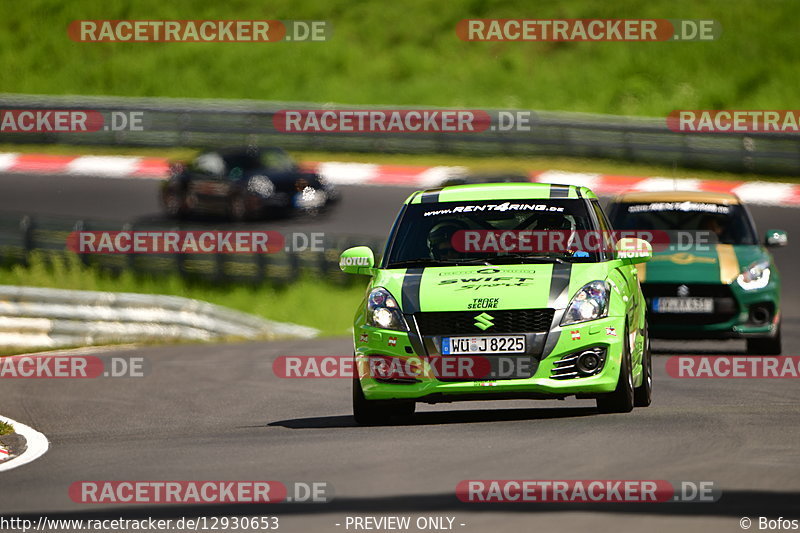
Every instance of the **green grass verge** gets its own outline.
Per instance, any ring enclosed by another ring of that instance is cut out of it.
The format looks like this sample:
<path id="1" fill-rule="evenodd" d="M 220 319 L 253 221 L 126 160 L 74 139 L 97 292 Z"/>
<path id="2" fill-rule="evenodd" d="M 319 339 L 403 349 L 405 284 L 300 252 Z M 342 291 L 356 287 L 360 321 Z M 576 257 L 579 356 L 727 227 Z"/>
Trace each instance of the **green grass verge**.
<path id="1" fill-rule="evenodd" d="M 2 421 L 0 421 L 0 436 L 9 434 L 14 433 L 14 430 L 13 425 L 7 423 Z"/>
<path id="2" fill-rule="evenodd" d="M 522 0 L 407 0 L 402 2 L 335 0 L 274 0 L 268 3 L 242 1 L 142 0 L 135 2 L 29 0 L 17 3 L 0 18 L 0 64 L 4 65 L 0 91 L 21 93 L 236 98 L 364 104 L 502 107 L 663 116 L 675 109 L 714 108 L 791 108 L 796 105 L 796 76 L 800 55 L 791 21 L 797 19 L 800 6 L 795 0 L 706 0 L 641 0 L 545 2 Z M 717 19 L 722 26 L 722 36 L 713 42 L 463 42 L 454 31 L 459 20 L 470 18 L 521 18 L 668 18 Z M 331 21 L 334 36 L 328 42 L 234 43 L 84 43 L 69 40 L 66 28 L 71 21 L 95 19 L 311 19 Z"/>
<path id="3" fill-rule="evenodd" d="M 174 295 L 206 301 L 273 320 L 295 323 L 319 329 L 326 336 L 345 335 L 352 326 L 352 318 L 359 303 L 364 295 L 366 281 L 350 286 L 341 286 L 315 279 L 303 279 L 286 287 L 230 285 L 226 286 L 187 281 L 177 275 L 155 277 L 138 275 L 127 271 L 115 276 L 96 268 L 83 265 L 75 255 L 68 255 L 63 257 L 55 256 L 45 259 L 42 255 L 34 253 L 27 267 L 17 265 L 0 270 L 0 284 L 68 289 Z"/>

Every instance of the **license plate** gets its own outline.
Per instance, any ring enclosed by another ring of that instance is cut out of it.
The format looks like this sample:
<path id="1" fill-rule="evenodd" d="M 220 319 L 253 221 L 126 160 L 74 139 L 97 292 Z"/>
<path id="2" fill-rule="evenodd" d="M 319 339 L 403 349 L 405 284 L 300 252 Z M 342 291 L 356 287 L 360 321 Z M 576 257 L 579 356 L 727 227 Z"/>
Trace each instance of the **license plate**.
<path id="1" fill-rule="evenodd" d="M 663 297 L 653 299 L 653 311 L 657 313 L 713 313 L 713 298 L 673 297 Z"/>
<path id="2" fill-rule="evenodd" d="M 526 349 L 524 335 L 510 335 L 508 336 L 491 336 L 469 337 L 444 337 L 442 340 L 442 347 L 441 354 L 446 355 L 477 354 L 488 353 L 525 353 Z"/>
<path id="3" fill-rule="evenodd" d="M 310 188 L 305 191 L 296 194 L 294 201 L 296 207 L 304 209 L 316 208 L 324 205 L 326 201 L 326 194 L 323 190 L 317 189 L 310 189 Z"/>

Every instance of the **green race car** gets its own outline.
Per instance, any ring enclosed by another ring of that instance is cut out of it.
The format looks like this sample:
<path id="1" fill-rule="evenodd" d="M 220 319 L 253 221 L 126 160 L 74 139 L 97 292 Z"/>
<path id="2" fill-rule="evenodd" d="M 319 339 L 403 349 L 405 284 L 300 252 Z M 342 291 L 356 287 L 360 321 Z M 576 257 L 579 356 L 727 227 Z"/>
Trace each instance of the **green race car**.
<path id="1" fill-rule="evenodd" d="M 781 354 L 780 313 L 780 276 L 767 247 L 787 245 L 787 235 L 783 230 L 768 229 L 763 241 L 759 240 L 751 215 L 736 195 L 728 193 L 697 191 L 666 191 L 661 192 L 631 192 L 618 197 L 609 207 L 609 215 L 616 230 L 652 231 L 667 236 L 665 246 L 656 245 L 653 258 L 647 265 L 640 265 L 640 280 L 649 308 L 650 333 L 654 337 L 678 339 L 712 339 L 745 338 L 749 354 Z"/>
<path id="2" fill-rule="evenodd" d="M 340 267 L 344 272 L 372 276 L 354 321 L 355 376 L 353 386 L 353 410 L 358 424 L 373 424 L 414 413 L 416 402 L 434 403 L 467 400 L 592 398 L 602 412 L 629 412 L 633 407 L 650 405 L 652 381 L 645 302 L 637 278 L 636 264 L 646 262 L 651 255 L 650 243 L 630 237 L 588 250 L 537 248 L 520 253 L 524 246 L 492 246 L 489 238 L 478 251 L 464 251 L 465 235 L 521 237 L 526 232 L 550 235 L 577 234 L 609 235 L 610 227 L 595 195 L 585 187 L 529 183 L 454 186 L 414 193 L 406 200 L 394 224 L 380 265 L 368 247 L 352 247 L 341 254 Z"/>

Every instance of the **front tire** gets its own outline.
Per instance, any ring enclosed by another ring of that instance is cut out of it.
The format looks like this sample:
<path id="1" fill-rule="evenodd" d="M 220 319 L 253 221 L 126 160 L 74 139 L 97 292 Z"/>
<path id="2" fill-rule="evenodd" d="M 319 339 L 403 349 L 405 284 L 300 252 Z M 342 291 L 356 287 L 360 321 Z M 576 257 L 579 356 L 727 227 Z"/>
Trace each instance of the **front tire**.
<path id="1" fill-rule="evenodd" d="M 782 351 L 781 333 L 780 324 L 777 330 L 775 336 L 762 338 L 749 338 L 746 340 L 747 350 L 748 354 L 759 355 L 780 355 Z"/>
<path id="2" fill-rule="evenodd" d="M 356 423 L 360 425 L 378 425 L 390 423 L 391 419 L 407 418 L 413 415 L 416 403 L 412 401 L 378 400 L 366 400 L 358 377 L 354 377 L 353 382 L 353 412 Z"/>
<path id="3" fill-rule="evenodd" d="M 628 329 L 626 325 L 624 337 L 623 352 L 621 358 L 620 372 L 616 389 L 612 392 L 597 398 L 596 402 L 598 410 L 603 413 L 626 413 L 632 411 L 634 404 L 634 389 L 633 384 L 630 343 Z"/>
<path id="4" fill-rule="evenodd" d="M 242 195 L 238 195 L 230 201 L 229 210 L 229 217 L 235 222 L 243 222 L 248 219 L 249 215 L 245 199 Z"/>
<path id="5" fill-rule="evenodd" d="M 182 219 L 186 217 L 187 211 L 185 195 L 181 192 L 170 190 L 164 193 L 164 205 L 167 216 L 172 219 Z"/>

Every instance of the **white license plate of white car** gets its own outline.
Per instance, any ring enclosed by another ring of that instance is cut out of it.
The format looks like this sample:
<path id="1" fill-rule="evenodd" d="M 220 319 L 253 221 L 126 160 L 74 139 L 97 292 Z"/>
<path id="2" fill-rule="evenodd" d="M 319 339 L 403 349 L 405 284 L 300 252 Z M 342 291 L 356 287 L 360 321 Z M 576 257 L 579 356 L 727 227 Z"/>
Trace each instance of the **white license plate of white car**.
<path id="1" fill-rule="evenodd" d="M 653 299 L 653 312 L 660 313 L 713 313 L 713 298 L 689 297 L 662 297 Z"/>
<path id="2" fill-rule="evenodd" d="M 504 336 L 454 337 L 446 337 L 442 338 L 442 348 L 441 353 L 444 355 L 462 355 L 492 353 L 526 353 L 525 339 L 525 335 L 506 335 Z"/>

